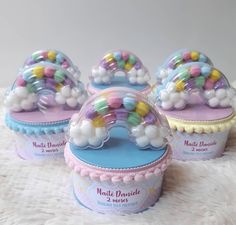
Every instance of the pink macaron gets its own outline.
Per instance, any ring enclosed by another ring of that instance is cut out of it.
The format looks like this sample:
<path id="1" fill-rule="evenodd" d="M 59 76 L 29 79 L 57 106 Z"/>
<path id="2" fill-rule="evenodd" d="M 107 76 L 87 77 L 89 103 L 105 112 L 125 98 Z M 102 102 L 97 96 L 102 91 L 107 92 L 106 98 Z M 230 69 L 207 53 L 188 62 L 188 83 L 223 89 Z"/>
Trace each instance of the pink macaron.
<path id="1" fill-rule="evenodd" d="M 110 108 L 112 108 L 116 109 L 121 107 L 122 103 L 122 98 L 121 98 L 118 96 L 110 96 L 108 99 L 108 104 Z"/>
<path id="2" fill-rule="evenodd" d="M 45 76 L 48 77 L 53 77 L 55 72 L 55 69 L 50 67 L 45 67 L 44 72 Z"/>
<path id="3" fill-rule="evenodd" d="M 190 74 L 193 76 L 191 77 L 196 77 L 200 75 L 201 71 L 201 68 L 200 67 L 196 65 L 197 66 L 192 66 L 190 69 Z"/>

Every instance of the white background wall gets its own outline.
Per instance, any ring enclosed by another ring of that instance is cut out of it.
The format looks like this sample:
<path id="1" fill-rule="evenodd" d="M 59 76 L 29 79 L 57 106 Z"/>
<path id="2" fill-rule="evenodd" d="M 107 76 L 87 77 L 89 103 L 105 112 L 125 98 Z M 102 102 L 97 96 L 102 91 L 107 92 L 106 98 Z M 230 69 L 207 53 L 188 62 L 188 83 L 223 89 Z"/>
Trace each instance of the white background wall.
<path id="1" fill-rule="evenodd" d="M 138 55 L 153 74 L 158 66 L 162 63 L 169 54 L 180 48 L 193 48 L 205 52 L 212 60 L 218 69 L 222 71 L 232 80 L 236 79 L 235 75 L 236 65 L 236 0 L 230 0 L 142 0 L 76 0 L 42 0 L 38 1 L 32 0 L 0 0 L 0 51 L 1 73 L 0 86 L 6 86 L 11 84 L 15 78 L 18 69 L 22 64 L 25 58 L 34 51 L 40 49 L 54 48 L 66 52 L 80 68 L 83 74 L 83 80 L 87 81 L 88 74 L 91 68 L 107 50 L 120 48 L 130 50 Z"/>

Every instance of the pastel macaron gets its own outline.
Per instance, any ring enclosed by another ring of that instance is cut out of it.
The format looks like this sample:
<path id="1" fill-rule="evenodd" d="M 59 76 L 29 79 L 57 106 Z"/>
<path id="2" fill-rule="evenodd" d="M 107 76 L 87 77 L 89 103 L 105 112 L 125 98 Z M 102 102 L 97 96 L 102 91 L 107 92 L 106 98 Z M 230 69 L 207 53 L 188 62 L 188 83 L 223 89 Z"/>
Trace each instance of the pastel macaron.
<path id="1" fill-rule="evenodd" d="M 144 118 L 144 122 L 147 124 L 155 124 L 156 120 L 156 119 L 155 115 L 151 112 L 149 112 Z"/>
<path id="2" fill-rule="evenodd" d="M 127 120 L 130 125 L 135 126 L 139 125 L 141 122 L 141 118 L 139 114 L 135 112 L 130 112 L 128 116 L 128 120 Z"/>
<path id="3" fill-rule="evenodd" d="M 147 115 L 150 109 L 149 105 L 142 101 L 139 101 L 136 106 L 136 111 L 140 116 L 144 116 Z"/>
<path id="4" fill-rule="evenodd" d="M 123 101 L 121 97 L 117 96 L 110 96 L 108 99 L 108 105 L 111 109 L 112 108 L 116 109 L 121 107 Z"/>
<path id="5" fill-rule="evenodd" d="M 124 108 L 130 111 L 134 110 L 136 106 L 137 102 L 136 98 L 131 95 L 127 95 L 127 96 L 123 98 L 123 102 Z"/>
<path id="6" fill-rule="evenodd" d="M 102 97 L 97 100 L 96 101 L 94 104 L 95 109 L 98 113 L 103 115 L 107 113 L 109 108 L 108 105 L 107 99 L 104 97 Z"/>

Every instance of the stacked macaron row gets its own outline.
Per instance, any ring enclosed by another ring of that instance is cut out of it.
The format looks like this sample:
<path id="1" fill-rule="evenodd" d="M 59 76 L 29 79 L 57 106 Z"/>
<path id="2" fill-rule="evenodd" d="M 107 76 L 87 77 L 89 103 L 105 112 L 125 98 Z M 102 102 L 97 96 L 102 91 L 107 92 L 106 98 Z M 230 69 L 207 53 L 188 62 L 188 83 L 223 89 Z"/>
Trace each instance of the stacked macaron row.
<path id="1" fill-rule="evenodd" d="M 233 105 L 236 101 L 235 90 L 231 88 L 227 79 L 219 70 L 207 64 L 203 63 L 189 63 L 184 65 L 183 65 L 175 70 L 168 76 L 163 84 L 158 86 L 156 90 L 157 92 L 157 102 L 164 110 L 177 109 L 184 109 L 190 100 L 191 103 L 190 93 L 194 91 L 198 91 L 201 95 L 205 103 L 211 107 L 228 107 Z"/>
<path id="2" fill-rule="evenodd" d="M 77 66 L 72 63 L 71 59 L 62 52 L 61 52 L 57 50 L 41 50 L 34 52 L 32 55 L 27 58 L 23 66 L 23 67 L 27 67 L 41 62 L 47 62 L 52 63 L 58 65 L 67 70 L 71 73 L 76 80 L 79 80 L 80 76 L 80 72 Z"/>
<path id="3" fill-rule="evenodd" d="M 135 142 L 138 147 L 143 148 L 152 148 L 157 149 L 162 147 L 167 143 L 166 138 L 166 130 L 160 126 L 160 119 L 158 114 L 142 95 L 135 91 L 125 88 L 109 88 L 91 97 L 83 106 L 79 114 L 72 119 L 70 131 L 71 142 L 83 149 L 90 147 L 93 148 L 100 148 L 108 139 L 108 130 L 113 126 L 118 124 L 129 128 L 131 140 Z"/>
<path id="4" fill-rule="evenodd" d="M 83 85 L 80 81 L 75 79 L 73 74 L 68 71 L 61 66 L 54 63 L 45 62 L 41 60 L 39 63 L 33 64 L 30 66 L 27 65 L 24 69 L 21 69 L 13 86 L 9 92 L 5 99 L 5 104 L 7 108 L 11 111 L 17 112 L 24 111 L 28 111 L 33 110 L 37 108 L 41 110 L 46 110 L 48 106 L 52 104 L 52 100 L 56 104 L 63 105 L 70 108 L 74 108 L 79 107 L 83 104 L 87 97 L 87 95 Z M 47 99 L 52 93 L 55 99 Z M 49 50 L 48 56 L 52 56 L 49 53 L 53 54 Z"/>
<path id="5" fill-rule="evenodd" d="M 90 78 L 90 82 L 88 85 L 88 93 L 95 94 L 104 89 L 112 87 L 124 87 L 131 88 L 140 92 L 146 95 L 152 90 L 148 82 L 150 80 L 150 76 L 148 71 L 139 58 L 134 54 L 128 51 L 124 50 L 117 50 L 115 51 L 111 51 L 104 55 L 97 65 L 93 67 Z"/>
<path id="6" fill-rule="evenodd" d="M 167 59 L 163 64 L 158 70 L 156 75 L 158 84 L 159 84 L 163 83 L 170 73 L 174 70 L 180 66 L 190 62 L 202 62 L 207 64 L 212 65 L 212 63 L 208 56 L 207 56 L 203 53 L 195 50 L 183 49 L 174 53 L 170 56 Z"/>
<path id="7" fill-rule="evenodd" d="M 145 84 L 151 79 L 147 70 L 143 65 L 140 59 L 132 53 L 124 50 L 119 50 L 117 51 L 113 51 L 106 54 L 99 63 L 98 65 L 93 68 L 91 78 L 92 82 L 94 82 L 98 84 L 105 83 L 111 83 L 114 76 L 115 72 L 119 71 L 123 71 L 128 74 L 128 79 L 131 84 Z"/>

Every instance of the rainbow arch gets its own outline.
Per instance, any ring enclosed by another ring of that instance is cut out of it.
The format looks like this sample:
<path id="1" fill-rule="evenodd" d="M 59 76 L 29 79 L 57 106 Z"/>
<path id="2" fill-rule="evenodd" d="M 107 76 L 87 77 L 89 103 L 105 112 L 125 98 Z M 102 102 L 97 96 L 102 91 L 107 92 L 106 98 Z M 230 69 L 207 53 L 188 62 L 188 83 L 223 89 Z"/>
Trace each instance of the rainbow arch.
<path id="1" fill-rule="evenodd" d="M 207 105 L 213 108 L 218 107 L 230 107 L 231 103 L 235 96 L 235 90 L 231 88 L 229 83 L 227 79 L 224 74 L 219 71 L 219 70 L 208 64 L 199 62 L 193 62 L 181 66 L 174 70 L 166 79 L 162 85 L 156 87 L 156 97 L 157 95 L 156 103 L 160 106 L 165 110 L 184 109 L 188 104 L 191 100 L 190 98 L 193 91 L 197 91 Z"/>
<path id="2" fill-rule="evenodd" d="M 144 149 L 148 148 L 159 149 L 164 147 L 167 145 L 167 141 L 166 137 L 168 136 L 169 132 L 168 128 L 164 126 L 160 115 L 148 101 L 140 93 L 128 88 L 118 88 L 109 88 L 90 97 L 83 106 L 78 114 L 72 118 L 69 129 L 69 137 L 70 142 L 82 149 L 90 148 L 95 149 L 101 148 L 105 142 L 109 140 L 109 130 L 115 126 L 123 126 L 129 130 L 130 138 L 139 148 Z"/>
<path id="3" fill-rule="evenodd" d="M 157 80 L 157 81 L 159 84 L 164 82 L 164 81 L 171 72 L 180 66 L 181 66 L 187 63 L 196 62 L 202 62 L 211 65 L 213 65 L 209 57 L 203 53 L 199 51 L 187 49 L 182 49 L 177 51 L 168 57 L 161 67 L 158 70 L 156 74 Z"/>
<path id="4" fill-rule="evenodd" d="M 29 56 L 26 60 L 23 65 L 23 67 L 28 67 L 41 62 L 46 62 L 55 64 L 69 71 L 73 75 L 75 79 L 79 80 L 80 76 L 80 72 L 77 66 L 75 66 L 71 60 L 67 55 L 60 51 L 52 49 L 48 49 L 50 50 L 42 50 L 36 51 Z"/>
<path id="5" fill-rule="evenodd" d="M 38 109 L 42 111 L 53 105 L 59 105 L 68 106 L 65 108 L 76 108 L 81 106 L 87 97 L 87 93 L 84 88 L 84 85 L 80 81 L 76 80 L 70 72 L 55 64 L 45 62 L 41 62 L 32 65 L 21 70 L 17 77 L 17 78 L 7 95 L 4 102 L 7 108 L 11 111 L 17 112 L 26 111 L 30 111 Z"/>
<path id="6" fill-rule="evenodd" d="M 104 55 L 98 64 L 92 70 L 90 78 L 91 81 L 97 84 L 110 84 L 116 72 L 121 71 L 125 73 L 130 84 L 136 85 L 138 84 L 143 85 L 141 84 L 146 84 L 150 80 L 150 76 L 148 71 L 141 61 L 137 56 L 130 52 L 125 50 L 117 50 L 115 51 L 111 51 Z"/>

